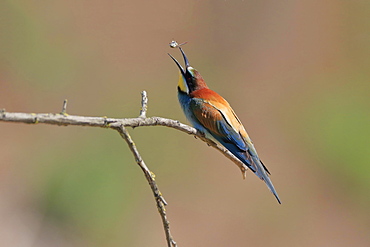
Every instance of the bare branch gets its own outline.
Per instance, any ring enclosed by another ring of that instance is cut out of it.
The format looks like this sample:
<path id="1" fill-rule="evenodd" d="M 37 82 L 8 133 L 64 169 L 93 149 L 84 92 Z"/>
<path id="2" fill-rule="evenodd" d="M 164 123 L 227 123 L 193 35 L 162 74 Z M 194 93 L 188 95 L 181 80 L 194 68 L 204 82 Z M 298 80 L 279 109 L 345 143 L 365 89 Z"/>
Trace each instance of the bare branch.
<path id="1" fill-rule="evenodd" d="M 117 118 L 95 117 L 88 117 L 71 115 L 67 115 L 48 113 L 16 113 L 1 111 L 0 114 L 0 121 L 7 122 L 13 122 L 33 124 L 38 124 L 40 123 L 56 125 L 70 125 L 85 126 L 107 128 L 116 129 L 121 125 L 134 128 L 142 126 L 163 126 L 173 128 L 197 137 L 222 153 L 229 159 L 235 163 L 241 170 L 245 178 L 244 174 L 247 169 L 247 167 L 225 148 L 209 139 L 192 127 L 191 127 L 176 120 L 160 117 L 140 118 L 142 117 L 134 118 L 123 118 L 119 119 Z"/>
<path id="2" fill-rule="evenodd" d="M 117 128 L 117 130 L 120 134 L 125 140 L 134 156 L 137 163 L 140 167 L 144 173 L 147 180 L 152 190 L 157 203 L 157 207 L 162 219 L 163 226 L 165 230 L 166 238 L 168 247 L 176 247 L 177 245 L 173 239 L 170 232 L 169 222 L 167 218 L 165 207 L 167 203 L 163 197 L 156 184 L 155 179 L 155 175 L 148 169 L 140 155 L 137 149 L 135 144 L 132 139 L 125 127 L 122 125 Z"/>
<path id="3" fill-rule="evenodd" d="M 68 125 L 85 126 L 107 128 L 116 129 L 120 126 L 136 128 L 142 126 L 163 126 L 173 128 L 197 137 L 222 153 L 229 159 L 235 163 L 241 169 L 244 178 L 247 168 L 243 163 L 238 160 L 235 156 L 222 146 L 207 138 L 193 127 L 180 123 L 179 121 L 160 117 L 139 118 L 125 118 L 121 119 L 101 117 L 92 117 L 69 115 L 46 113 L 41 113 L 37 114 L 33 113 L 11 113 L 4 110 L 0 112 L 0 121 L 9 122 L 13 122 L 33 124 L 39 124 L 39 123 L 55 125 L 62 125 L 66 126 Z"/>
<path id="4" fill-rule="evenodd" d="M 16 113 L 6 112 L 5 109 L 0 109 L 0 121 L 7 122 L 12 122 L 32 124 L 38 124 L 40 123 L 53 125 L 66 126 L 72 125 L 77 126 L 84 126 L 108 128 L 118 131 L 122 138 L 126 141 L 138 164 L 144 173 L 147 180 L 151 188 L 155 198 L 158 210 L 160 214 L 165 232 L 168 247 L 176 247 L 177 245 L 173 239 L 170 232 L 169 222 L 167 218 L 165 207 L 167 203 L 160 192 L 155 181 L 155 175 L 146 166 L 126 128 L 126 127 L 155 126 L 163 126 L 173 128 L 194 136 L 221 152 L 225 156 L 236 164 L 240 169 L 244 179 L 246 175 L 247 167 L 225 148 L 207 137 L 202 133 L 198 132 L 195 128 L 189 126 L 181 123 L 179 121 L 160 117 L 153 117 L 147 118 L 146 115 L 148 98 L 146 92 L 142 91 L 142 98 L 140 116 L 136 118 L 125 118 L 121 119 L 102 117 L 91 117 L 70 115 L 66 114 L 67 100 L 64 101 L 62 111 L 60 114 L 45 113 Z"/>

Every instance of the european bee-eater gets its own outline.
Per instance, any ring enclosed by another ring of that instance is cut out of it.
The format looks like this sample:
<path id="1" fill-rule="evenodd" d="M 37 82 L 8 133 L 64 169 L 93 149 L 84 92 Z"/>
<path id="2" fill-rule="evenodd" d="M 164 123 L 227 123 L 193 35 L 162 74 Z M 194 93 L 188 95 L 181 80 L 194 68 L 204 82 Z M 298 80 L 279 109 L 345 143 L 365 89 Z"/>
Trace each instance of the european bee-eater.
<path id="1" fill-rule="evenodd" d="M 185 70 L 174 57 L 168 54 L 174 61 L 177 65 L 180 71 L 180 76 L 178 84 L 178 96 L 180 104 L 187 118 L 196 129 L 206 135 L 210 135 L 214 138 L 232 153 L 257 175 L 260 179 L 264 181 L 281 205 L 281 202 L 275 189 L 268 175 L 269 172 L 260 159 L 253 144 L 241 122 L 227 101 L 217 93 L 209 89 L 201 75 L 197 70 L 190 66 L 189 62 L 182 48 L 178 46 L 181 52 L 185 62 Z"/>

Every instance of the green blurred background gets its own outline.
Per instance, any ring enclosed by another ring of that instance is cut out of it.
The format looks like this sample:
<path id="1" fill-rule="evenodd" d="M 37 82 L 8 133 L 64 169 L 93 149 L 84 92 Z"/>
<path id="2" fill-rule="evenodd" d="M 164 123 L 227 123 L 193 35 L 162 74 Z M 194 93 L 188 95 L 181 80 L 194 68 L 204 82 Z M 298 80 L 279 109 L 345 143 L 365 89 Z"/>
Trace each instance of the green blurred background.
<path id="1" fill-rule="evenodd" d="M 370 246 L 370 1 L 252 1 L 86 1 L 57 0 L 49 1 L 1 0 L 0 5 L 0 107 L 10 112 L 60 113 L 63 100 L 68 99 L 68 113 L 76 115 L 122 117 L 137 117 L 140 109 L 140 91 L 147 90 L 149 98 L 149 116 L 162 116 L 186 122 L 177 101 L 177 67 L 167 55 L 168 51 L 181 61 L 180 52 L 167 46 L 172 39 L 189 42 L 184 48 L 192 65 L 200 71 L 210 87 L 228 99 L 248 130 L 262 159 L 272 173 L 272 179 L 284 204 L 279 205 L 263 183 L 250 172 L 244 181 L 238 168 L 218 152 L 192 137 L 172 129 L 160 127 L 145 127 L 129 130 L 147 164 L 157 176 L 157 183 L 169 204 L 167 211 L 175 240 L 182 246 Z M 105 246 L 165 246 L 163 229 L 149 186 L 124 142 L 116 132 L 105 129 L 0 123 L 0 246 Z"/>

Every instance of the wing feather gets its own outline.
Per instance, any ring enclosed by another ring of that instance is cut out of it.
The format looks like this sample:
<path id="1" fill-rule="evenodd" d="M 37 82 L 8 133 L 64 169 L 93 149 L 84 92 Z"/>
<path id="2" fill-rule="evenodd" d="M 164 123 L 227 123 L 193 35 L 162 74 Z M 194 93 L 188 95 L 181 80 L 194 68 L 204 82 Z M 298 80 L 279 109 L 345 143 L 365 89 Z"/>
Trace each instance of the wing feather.
<path id="1" fill-rule="evenodd" d="M 226 115 L 225 110 L 220 109 L 211 102 L 201 99 L 193 99 L 190 106 L 194 115 L 197 119 L 205 128 L 209 130 L 212 135 L 217 139 L 221 138 L 224 142 L 229 143 L 234 145 L 241 151 L 247 152 L 248 148 L 244 140 L 241 136 L 238 130 L 238 126 L 234 127 L 231 123 L 230 119 L 235 119 L 234 115 L 228 116 Z"/>

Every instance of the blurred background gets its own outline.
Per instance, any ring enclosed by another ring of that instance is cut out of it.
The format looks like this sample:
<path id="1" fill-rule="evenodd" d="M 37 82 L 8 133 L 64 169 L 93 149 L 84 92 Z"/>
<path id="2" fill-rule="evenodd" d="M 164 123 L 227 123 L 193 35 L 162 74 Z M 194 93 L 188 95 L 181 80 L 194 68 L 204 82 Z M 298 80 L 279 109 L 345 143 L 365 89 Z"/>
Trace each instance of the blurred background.
<path id="1" fill-rule="evenodd" d="M 178 69 L 166 53 L 170 53 L 182 62 L 180 51 L 168 47 L 171 40 L 188 43 L 183 47 L 192 65 L 199 70 L 210 87 L 228 100 L 243 122 L 254 142 L 261 158 L 272 173 L 272 180 L 282 200 L 282 206 L 278 204 L 263 182 L 250 172 L 244 181 L 237 166 L 213 149 L 185 133 L 162 127 L 143 127 L 129 130 L 146 163 L 156 175 L 156 181 L 169 204 L 167 210 L 174 239 L 181 246 L 370 246 L 370 241 L 370 10 L 370 1 L 275 1 L 271 0 L 259 1 L 129 1 L 63 0 L 49 1 L 1 0 L 0 5 L 0 107 L 10 112 L 60 113 L 64 99 L 68 99 L 68 114 L 89 116 L 138 117 L 140 109 L 140 91 L 147 90 L 149 98 L 148 116 L 161 116 L 187 123 L 177 101 Z M 149 187 L 126 144 L 116 132 L 105 129 L 68 126 L 28 125 L 0 122 L 0 246 L 32 247 L 131 246 L 166 246 L 162 225 Z"/>

